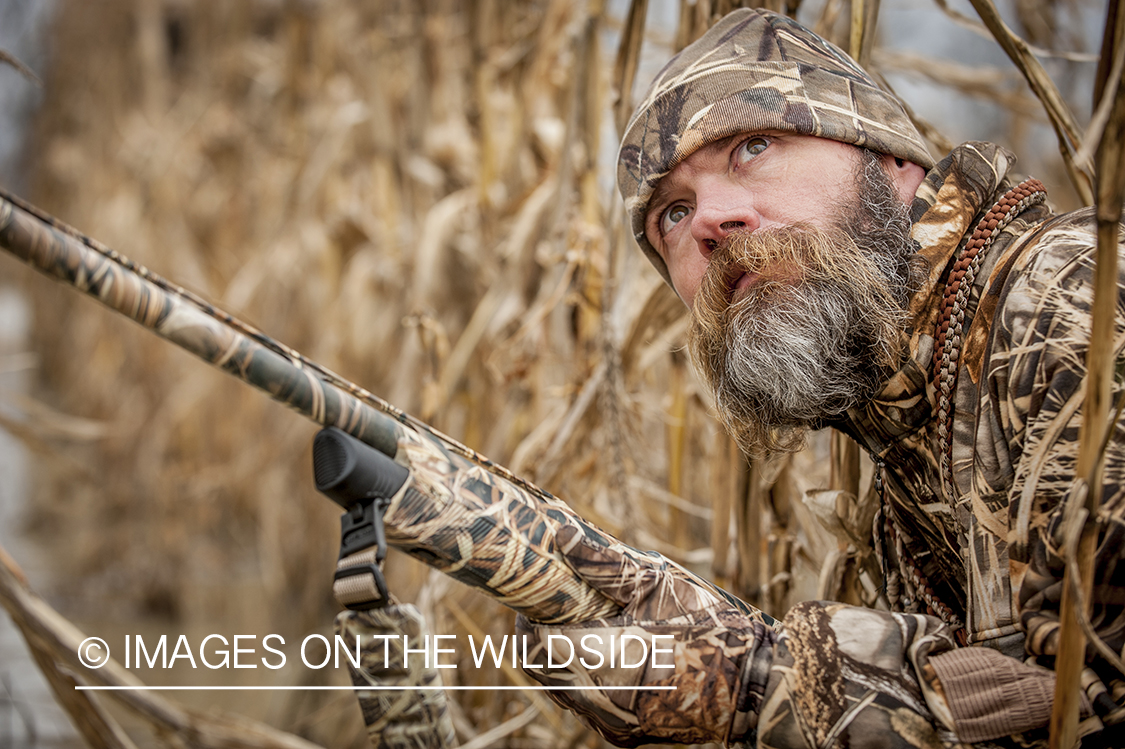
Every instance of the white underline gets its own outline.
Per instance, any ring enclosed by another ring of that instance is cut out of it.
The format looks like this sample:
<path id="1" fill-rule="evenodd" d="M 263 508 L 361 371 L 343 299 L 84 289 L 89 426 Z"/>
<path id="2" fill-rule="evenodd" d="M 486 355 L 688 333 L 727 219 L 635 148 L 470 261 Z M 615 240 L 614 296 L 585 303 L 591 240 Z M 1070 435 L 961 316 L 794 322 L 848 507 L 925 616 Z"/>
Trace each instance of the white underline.
<path id="1" fill-rule="evenodd" d="M 251 690 L 274 691 L 400 691 L 407 690 L 430 691 L 442 690 L 447 691 L 541 691 L 557 690 L 564 691 L 586 690 L 609 691 L 676 691 L 679 687 L 669 686 L 629 687 L 624 686 L 569 686 L 388 686 L 187 686 L 75 686 L 75 691 L 246 691 Z"/>

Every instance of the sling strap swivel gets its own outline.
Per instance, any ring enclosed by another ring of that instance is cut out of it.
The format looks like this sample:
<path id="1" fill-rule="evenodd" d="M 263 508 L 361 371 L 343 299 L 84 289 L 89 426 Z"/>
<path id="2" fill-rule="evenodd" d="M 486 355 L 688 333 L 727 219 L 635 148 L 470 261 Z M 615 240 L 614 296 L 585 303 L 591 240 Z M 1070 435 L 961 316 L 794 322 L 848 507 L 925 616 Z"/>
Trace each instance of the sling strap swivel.
<path id="1" fill-rule="evenodd" d="M 333 584 L 334 595 L 342 605 L 355 610 L 364 610 L 386 606 L 391 601 L 382 569 L 387 547 L 383 518 L 384 512 L 409 476 L 409 471 L 381 452 L 363 443 L 339 429 L 330 426 L 317 434 L 313 446 L 314 477 L 317 489 L 347 510 L 341 517 L 341 547 Z"/>

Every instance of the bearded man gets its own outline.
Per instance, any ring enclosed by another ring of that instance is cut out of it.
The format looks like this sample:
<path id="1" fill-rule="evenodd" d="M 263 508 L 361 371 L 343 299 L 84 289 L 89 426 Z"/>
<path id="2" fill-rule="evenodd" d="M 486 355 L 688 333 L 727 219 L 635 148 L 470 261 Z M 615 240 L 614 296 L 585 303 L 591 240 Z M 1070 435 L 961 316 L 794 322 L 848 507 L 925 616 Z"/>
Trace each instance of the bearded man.
<path id="1" fill-rule="evenodd" d="M 544 683 L 675 687 L 674 691 L 567 691 L 558 697 L 617 745 L 655 741 L 753 743 L 760 747 L 878 746 L 883 747 L 1044 746 L 1054 686 L 1065 538 L 1062 509 L 1074 480 L 1091 314 L 1094 233 L 1092 211 L 1053 216 L 1040 183 L 1011 176 L 1012 154 L 989 143 L 967 143 L 935 164 L 902 106 L 841 51 L 789 19 L 762 10 L 732 12 L 660 72 L 627 128 L 619 155 L 618 182 L 639 246 L 694 314 L 690 351 L 726 425 L 747 452 L 758 455 L 796 449 L 809 429 L 832 426 L 850 435 L 872 455 L 883 505 L 873 532 L 891 612 L 821 602 L 800 604 L 779 625 L 717 605 L 700 608 L 654 591 L 655 571 L 616 561 L 590 543 L 570 547 L 573 566 L 617 600 L 637 602 L 619 618 L 561 628 L 574 642 L 588 633 L 640 632 L 677 638 L 673 673 L 653 667 L 629 676 L 584 673 L 580 663 L 529 672 Z M 1110 651 L 1125 648 L 1123 538 L 1125 438 L 1118 427 L 1107 449 L 1092 623 Z M 1090 648 L 1083 685 L 1088 698 L 1081 730 L 1087 746 L 1121 746 L 1125 674 Z M 520 626 L 541 641 L 560 630 L 523 621 Z M 1115 351 L 1125 341 L 1119 302 Z"/>

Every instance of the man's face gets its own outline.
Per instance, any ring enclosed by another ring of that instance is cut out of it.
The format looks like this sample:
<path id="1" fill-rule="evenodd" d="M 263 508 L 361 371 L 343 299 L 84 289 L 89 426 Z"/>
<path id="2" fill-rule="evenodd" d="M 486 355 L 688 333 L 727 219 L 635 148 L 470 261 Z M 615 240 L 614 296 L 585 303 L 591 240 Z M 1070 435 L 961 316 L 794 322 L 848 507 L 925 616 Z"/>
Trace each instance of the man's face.
<path id="1" fill-rule="evenodd" d="M 804 224 L 827 228 L 833 224 L 835 209 L 854 195 L 857 148 L 835 141 L 800 134 L 742 134 L 706 145 L 676 166 L 659 184 L 649 203 L 645 224 L 646 237 L 666 262 L 674 287 L 689 308 L 693 306 L 694 298 L 714 247 L 734 230 L 747 231 Z M 753 282 L 752 277 L 740 279 L 742 288 Z"/>
<path id="2" fill-rule="evenodd" d="M 712 390 L 721 416 L 747 452 L 760 453 L 796 448 L 808 424 L 841 414 L 875 389 L 879 371 L 898 362 L 913 249 L 905 205 L 877 155 L 841 143 L 804 136 L 764 134 L 725 139 L 697 151 L 673 170 L 655 191 L 646 220 L 646 235 L 667 263 L 674 286 L 693 311 L 692 360 Z"/>

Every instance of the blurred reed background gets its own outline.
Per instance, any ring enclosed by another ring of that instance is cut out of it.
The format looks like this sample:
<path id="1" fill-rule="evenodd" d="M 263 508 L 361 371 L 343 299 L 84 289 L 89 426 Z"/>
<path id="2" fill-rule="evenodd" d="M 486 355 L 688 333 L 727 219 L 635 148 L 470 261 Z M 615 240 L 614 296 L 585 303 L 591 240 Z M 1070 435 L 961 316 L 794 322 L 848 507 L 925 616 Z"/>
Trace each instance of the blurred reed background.
<path id="1" fill-rule="evenodd" d="M 866 469 L 845 440 L 821 433 L 808 451 L 776 465 L 747 465 L 714 421 L 682 353 L 687 320 L 681 304 L 632 246 L 612 181 L 612 157 L 640 66 L 639 94 L 659 64 L 738 2 L 651 3 L 602 0 L 322 1 L 57 0 L 42 97 L 26 153 L 30 200 L 122 253 L 189 288 L 564 498 L 584 515 L 634 545 L 659 550 L 779 617 L 795 601 L 822 596 L 878 605 L 863 537 L 870 520 Z M 329 590 L 338 532 L 336 509 L 312 488 L 309 447 L 315 427 L 90 302 L 1 258 L 0 268 L 30 295 L 39 368 L 33 393 L 15 404 L 27 417 L 3 424 L 33 450 L 36 469 L 27 531 L 53 555 L 58 581 L 51 598 L 83 627 L 302 634 L 328 630 L 336 609 Z M 1039 104 L 993 40 L 965 31 L 933 5 L 923 4 L 939 33 L 905 24 L 923 3 L 861 5 L 829 0 L 800 6 L 798 17 L 883 72 L 924 118 L 937 155 L 956 137 L 990 138 L 1030 152 L 1058 207 L 1078 205 Z M 511 747 L 599 747 L 600 740 L 537 694 L 460 692 L 450 695 L 462 741 L 529 711 L 540 714 L 498 740 Z M 421 606 L 434 633 L 506 634 L 512 630 L 512 613 L 392 552 L 387 569 L 392 592 Z M 329 747 L 363 746 L 365 739 L 352 695 L 311 693 L 256 703 L 200 694 L 183 699 L 242 710 Z M 1102 10 L 1047 0 L 1019 0 L 1006 13 L 1015 30 L 1045 50 L 1097 51 L 1088 19 Z M 920 36 L 970 35 L 987 65 L 931 59 L 914 49 Z M 1049 58 L 1085 120 L 1094 55 Z M 515 671 L 444 671 L 447 683 L 525 684 Z M 236 676 L 216 672 L 193 677 L 211 683 Z M 941 121 L 942 101 L 963 102 Z M 818 514 L 836 526 L 835 535 L 814 522 Z M 981 130 L 960 134 L 967 118 Z"/>

